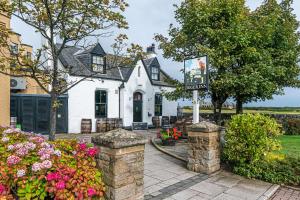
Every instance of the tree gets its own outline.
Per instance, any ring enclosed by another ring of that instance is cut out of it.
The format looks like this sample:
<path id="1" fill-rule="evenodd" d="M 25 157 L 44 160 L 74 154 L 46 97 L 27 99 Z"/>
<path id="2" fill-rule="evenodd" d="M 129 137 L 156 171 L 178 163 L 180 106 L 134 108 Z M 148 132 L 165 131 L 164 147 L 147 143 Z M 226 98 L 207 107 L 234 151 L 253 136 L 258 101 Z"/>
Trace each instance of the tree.
<path id="1" fill-rule="evenodd" d="M 170 39 L 161 35 L 156 35 L 156 40 L 160 42 L 160 48 L 163 48 L 165 58 L 171 58 L 176 61 L 182 62 L 187 57 L 196 57 L 200 55 L 207 54 L 209 57 L 211 69 L 210 75 L 210 89 L 209 94 L 213 103 L 216 122 L 220 117 L 223 103 L 232 95 L 232 87 L 234 83 L 231 67 L 235 65 L 235 61 L 238 54 L 239 46 L 247 44 L 244 22 L 250 11 L 246 8 L 244 0 L 220 0 L 204 1 L 190 0 L 186 0 L 176 7 L 175 18 L 181 27 L 175 27 L 171 24 L 169 31 L 169 35 Z"/>
<path id="2" fill-rule="evenodd" d="M 4 28 L 0 30 L 1 39 L 0 46 L 3 51 L 0 57 L 3 61 L 0 65 L 0 73 L 13 76 L 23 76 L 33 78 L 43 90 L 50 94 L 51 98 L 50 125 L 50 132 L 49 139 L 54 141 L 56 130 L 56 116 L 59 105 L 58 97 L 89 77 L 83 78 L 75 82 L 68 82 L 65 77 L 68 75 L 70 69 L 66 69 L 59 67 L 59 57 L 63 49 L 76 45 L 80 45 L 83 47 L 88 47 L 88 39 L 93 38 L 97 38 L 108 34 L 111 28 L 123 29 L 129 27 L 122 14 L 128 5 L 124 0 L 23 0 L 14 0 L 8 1 L 0 1 L 0 12 L 6 13 L 10 16 L 14 16 L 33 28 L 45 38 L 46 42 L 37 52 L 33 59 L 26 59 L 22 53 L 22 50 L 17 54 L 11 57 L 5 56 L 10 45 L 9 36 L 11 31 Z M 122 60 L 123 56 L 115 56 L 113 63 L 123 64 L 132 61 L 132 57 L 137 55 L 141 50 L 140 46 L 131 44 L 133 45 L 128 50 L 129 56 Z M 121 34 L 116 40 L 115 48 L 124 48 L 126 36 Z M 61 45 L 57 46 L 56 39 L 61 40 Z M 8 63 L 16 63 L 13 69 Z"/>
<path id="3" fill-rule="evenodd" d="M 292 0 L 283 0 L 279 5 L 276 0 L 266 0 L 263 4 L 254 11 L 249 17 L 250 22 L 248 31 L 252 32 L 249 45 L 249 51 L 246 51 L 246 54 L 242 54 L 234 73 L 236 78 L 233 89 L 234 93 L 233 96 L 237 102 L 237 113 L 243 113 L 243 104 L 253 101 L 271 99 L 274 94 L 283 94 L 283 87 L 296 87 L 300 84 L 298 78 L 300 71 L 300 67 L 296 64 L 300 54 L 299 41 L 299 34 L 297 30 L 299 26 L 296 16 L 292 13 L 293 9 L 291 8 Z"/>
<path id="4" fill-rule="evenodd" d="M 243 109 L 243 104 L 252 101 L 271 99 L 273 95 L 282 93 L 284 87 L 298 85 L 299 67 L 297 64 L 297 58 L 299 58 L 299 33 L 297 33 L 298 23 L 295 16 L 292 13 L 291 4 L 292 0 L 285 0 L 278 4 L 276 0 L 271 0 L 265 1 L 256 11 L 250 11 L 246 6 L 244 0 L 184 0 L 180 6 L 176 6 L 175 19 L 179 23 L 179 27 L 170 26 L 169 33 L 169 38 L 156 34 L 156 38 L 164 52 L 164 56 L 172 59 L 176 61 L 182 61 L 186 57 L 195 57 L 204 54 L 209 56 L 211 67 L 210 88 L 209 95 L 210 95 L 214 106 L 215 118 L 218 122 L 223 103 L 231 96 L 237 101 L 237 113 L 242 113 Z"/>

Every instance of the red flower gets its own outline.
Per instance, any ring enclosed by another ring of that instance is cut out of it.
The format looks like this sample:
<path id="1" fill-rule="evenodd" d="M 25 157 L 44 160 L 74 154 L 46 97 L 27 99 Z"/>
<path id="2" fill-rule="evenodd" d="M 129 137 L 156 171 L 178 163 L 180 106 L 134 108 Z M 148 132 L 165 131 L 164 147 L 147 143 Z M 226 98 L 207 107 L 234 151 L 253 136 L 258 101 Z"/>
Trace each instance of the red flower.
<path id="1" fill-rule="evenodd" d="M 58 182 L 58 184 L 57 182 L 55 186 L 57 190 L 61 190 L 65 189 L 65 182 L 62 180 Z"/>
<path id="2" fill-rule="evenodd" d="M 5 186 L 1 184 L 0 185 L 0 194 L 4 194 L 6 190 Z"/>
<path id="3" fill-rule="evenodd" d="M 95 148 L 92 148 L 88 149 L 87 154 L 91 157 L 93 157 L 97 154 L 98 150 L 98 149 L 94 147 Z"/>
<path id="4" fill-rule="evenodd" d="M 61 179 L 61 177 L 59 173 L 57 172 L 52 172 L 54 173 L 49 173 L 46 177 L 47 181 L 57 180 Z"/>
<path id="5" fill-rule="evenodd" d="M 85 143 L 81 143 L 80 145 L 79 143 L 79 149 L 83 151 L 87 148 L 87 145 Z"/>
<path id="6" fill-rule="evenodd" d="M 86 191 L 88 192 L 88 196 L 91 197 L 95 196 L 97 194 L 95 190 L 96 189 L 90 188 Z"/>

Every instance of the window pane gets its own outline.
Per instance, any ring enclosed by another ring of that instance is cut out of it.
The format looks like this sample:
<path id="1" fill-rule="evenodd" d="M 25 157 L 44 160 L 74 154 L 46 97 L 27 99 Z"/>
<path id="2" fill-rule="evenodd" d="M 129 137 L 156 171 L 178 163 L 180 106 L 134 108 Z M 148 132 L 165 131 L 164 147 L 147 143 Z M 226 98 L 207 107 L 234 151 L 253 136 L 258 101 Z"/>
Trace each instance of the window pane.
<path id="1" fill-rule="evenodd" d="M 100 117 L 106 117 L 107 116 L 106 113 L 106 104 L 100 104 L 99 107 Z"/>
<path id="2" fill-rule="evenodd" d="M 162 116 L 162 105 L 155 105 L 155 116 Z"/>
<path id="3" fill-rule="evenodd" d="M 107 103 L 107 92 L 105 91 L 101 91 L 100 98 L 101 103 Z"/>
<path id="4" fill-rule="evenodd" d="M 152 74 L 152 79 L 154 80 L 158 80 L 158 74 Z"/>
<path id="5" fill-rule="evenodd" d="M 100 103 L 100 90 L 96 90 L 98 91 L 95 91 L 95 103 Z"/>
<path id="6" fill-rule="evenodd" d="M 152 67 L 152 73 L 158 73 L 158 68 L 156 67 Z"/>

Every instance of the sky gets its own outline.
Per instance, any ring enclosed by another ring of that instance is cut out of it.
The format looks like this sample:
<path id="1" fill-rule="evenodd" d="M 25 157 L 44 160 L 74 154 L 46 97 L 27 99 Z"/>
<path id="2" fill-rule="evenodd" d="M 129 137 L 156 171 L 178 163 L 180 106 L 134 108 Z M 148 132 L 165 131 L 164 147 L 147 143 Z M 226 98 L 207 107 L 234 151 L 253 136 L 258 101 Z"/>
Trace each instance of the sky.
<path id="1" fill-rule="evenodd" d="M 145 48 L 155 42 L 154 39 L 154 34 L 159 33 L 166 36 L 168 28 L 171 23 L 176 24 L 174 17 L 174 10 L 175 12 L 174 4 L 179 4 L 182 0 L 127 0 L 130 6 L 129 7 L 124 14 L 129 24 L 129 29 L 122 32 L 128 34 L 130 42 L 139 44 Z M 300 89 L 286 88 L 285 91 L 285 95 L 281 96 L 274 96 L 273 100 L 262 102 L 254 102 L 247 105 L 251 106 L 276 106 L 281 107 L 285 106 L 296 107 L 300 107 Z M 41 37 L 30 27 L 13 17 L 12 22 L 12 27 L 15 32 L 22 34 L 23 42 L 34 46 L 34 48 L 38 48 L 41 43 Z M 161 64 L 163 70 L 167 72 L 171 76 L 179 80 L 183 80 L 183 74 L 179 71 L 183 68 L 183 64 L 174 62 L 172 60 L 164 59 L 160 50 L 157 50 L 158 58 Z M 114 37 L 107 38 L 104 38 L 99 41 L 103 48 L 109 52 L 110 46 L 113 42 Z M 300 0 L 294 0 L 293 9 L 294 7 L 294 12 L 297 16 L 297 17 L 300 22 Z M 261 4 L 263 0 L 247 0 L 247 5 L 252 9 L 254 9 Z M 186 105 L 190 104 L 189 100 L 181 103 L 182 105 Z"/>

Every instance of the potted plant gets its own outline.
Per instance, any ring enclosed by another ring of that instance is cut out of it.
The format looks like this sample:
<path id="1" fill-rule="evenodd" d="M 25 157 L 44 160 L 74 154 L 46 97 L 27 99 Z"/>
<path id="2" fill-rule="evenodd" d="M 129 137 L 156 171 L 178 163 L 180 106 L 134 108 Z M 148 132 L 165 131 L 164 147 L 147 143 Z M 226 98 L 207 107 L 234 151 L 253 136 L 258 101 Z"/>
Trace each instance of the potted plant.
<path id="1" fill-rule="evenodd" d="M 175 144 L 175 139 L 174 139 L 172 134 L 170 133 L 169 129 L 167 130 L 162 130 L 160 133 L 160 137 L 162 141 L 162 145 L 165 146 L 174 146 Z"/>

